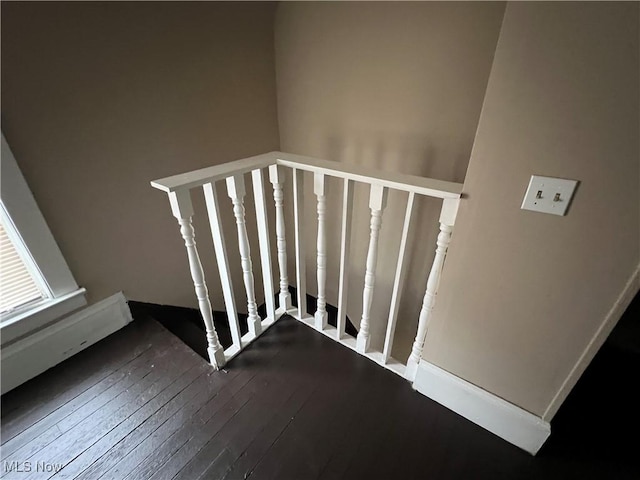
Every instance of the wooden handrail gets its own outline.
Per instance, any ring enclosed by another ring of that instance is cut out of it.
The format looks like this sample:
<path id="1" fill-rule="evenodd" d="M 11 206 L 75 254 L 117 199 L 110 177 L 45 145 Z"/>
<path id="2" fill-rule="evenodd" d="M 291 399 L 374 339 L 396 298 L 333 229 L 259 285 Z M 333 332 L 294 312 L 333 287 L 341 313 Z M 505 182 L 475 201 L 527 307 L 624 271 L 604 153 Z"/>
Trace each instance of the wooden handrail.
<path id="1" fill-rule="evenodd" d="M 442 199 L 460 198 L 463 185 L 459 183 L 380 170 L 364 166 L 348 164 L 282 152 L 275 151 L 259 155 L 168 177 L 152 181 L 151 185 L 155 188 L 168 192 L 185 189 L 189 189 L 261 168 L 276 164 L 301 170 L 367 183 Z"/>
<path id="2" fill-rule="evenodd" d="M 438 198 L 460 198 L 463 185 L 458 183 L 381 170 L 364 166 L 324 160 L 311 157 L 279 152 L 274 152 L 277 157 L 277 164 L 298 169 L 347 179 L 369 184 L 375 184 L 397 190 L 405 191 Z"/>
<path id="3" fill-rule="evenodd" d="M 156 180 L 150 182 L 153 187 L 166 192 L 172 192 L 177 190 L 190 189 L 221 180 L 237 175 L 249 172 L 256 169 L 264 168 L 276 163 L 276 151 L 233 161 L 184 173 L 171 176 Z"/>

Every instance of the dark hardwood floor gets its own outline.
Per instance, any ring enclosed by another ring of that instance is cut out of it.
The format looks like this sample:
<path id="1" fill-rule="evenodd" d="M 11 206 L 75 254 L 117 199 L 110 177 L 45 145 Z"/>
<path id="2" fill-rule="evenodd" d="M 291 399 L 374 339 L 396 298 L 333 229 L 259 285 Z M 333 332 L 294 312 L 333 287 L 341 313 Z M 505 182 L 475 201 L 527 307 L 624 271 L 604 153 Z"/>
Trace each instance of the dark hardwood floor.
<path id="1" fill-rule="evenodd" d="M 635 461 L 599 455 L 595 444 L 589 455 L 576 454 L 576 450 L 562 448 L 564 425 L 535 458 L 413 391 L 403 379 L 290 318 L 283 318 L 221 372 L 212 372 L 206 362 L 156 321 L 143 318 L 2 397 L 2 476 L 7 479 L 224 479 L 487 479 L 613 479 L 640 478 Z"/>

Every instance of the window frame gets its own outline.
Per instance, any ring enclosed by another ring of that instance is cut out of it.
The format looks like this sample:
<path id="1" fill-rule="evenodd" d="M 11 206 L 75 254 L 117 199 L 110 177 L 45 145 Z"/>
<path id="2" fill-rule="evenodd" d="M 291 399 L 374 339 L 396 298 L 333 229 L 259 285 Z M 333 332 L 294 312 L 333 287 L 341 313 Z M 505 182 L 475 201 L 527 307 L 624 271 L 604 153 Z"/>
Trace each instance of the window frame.
<path id="1" fill-rule="evenodd" d="M 1 145 L 0 191 L 3 206 L 25 247 L 41 275 L 41 279 L 51 293 L 51 297 L 35 304 L 32 308 L 9 316 L 0 323 L 0 345 L 4 345 L 35 331 L 78 308 L 87 304 L 85 296 L 86 290 L 78 286 L 45 220 L 2 132 Z"/>
<path id="2" fill-rule="evenodd" d="M 23 266 L 39 291 L 40 297 L 18 306 L 7 312 L 0 311 L 0 323 L 4 322 L 15 315 L 17 315 L 24 310 L 31 308 L 37 303 L 48 300 L 52 295 L 50 290 L 38 268 L 28 251 L 24 246 L 24 242 L 14 225 L 4 206 L 0 199 L 0 221 L 7 237 L 22 263 Z M 5 267 L 0 260 L 0 271 Z"/>

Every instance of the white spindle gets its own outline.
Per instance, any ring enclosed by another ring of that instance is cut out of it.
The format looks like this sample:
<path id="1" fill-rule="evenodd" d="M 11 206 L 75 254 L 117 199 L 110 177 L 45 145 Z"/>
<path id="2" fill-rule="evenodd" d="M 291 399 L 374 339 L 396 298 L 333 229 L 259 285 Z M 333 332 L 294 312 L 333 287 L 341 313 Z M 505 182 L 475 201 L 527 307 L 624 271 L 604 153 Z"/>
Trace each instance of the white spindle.
<path id="1" fill-rule="evenodd" d="M 353 207 L 353 203 L 354 181 L 345 179 L 343 185 L 342 217 L 341 238 L 340 268 L 338 302 L 337 333 L 337 341 L 341 340 L 345 333 L 348 287 L 348 270 L 350 253 L 351 230 Z"/>
<path id="2" fill-rule="evenodd" d="M 237 310 L 235 302 L 231 272 L 229 264 L 221 219 L 216 188 L 214 183 L 203 184 L 203 187 L 212 236 L 223 293 L 233 344 L 238 350 L 242 349 L 240 328 L 239 327 Z"/>
<path id="3" fill-rule="evenodd" d="M 255 336 L 261 334 L 261 321 L 258 315 L 255 297 L 254 277 L 253 275 L 249 241 L 246 228 L 245 220 L 244 197 L 246 192 L 243 174 L 241 174 L 226 178 L 228 194 L 232 201 L 233 205 L 233 210 L 236 221 L 239 247 L 243 277 L 247 297 L 248 323 L 249 332 Z"/>
<path id="4" fill-rule="evenodd" d="M 196 246 L 194 229 L 192 225 L 193 208 L 189 190 L 178 190 L 168 194 L 173 215 L 179 222 L 181 235 L 184 241 L 188 256 L 190 270 L 200 310 L 205 324 L 207 343 L 207 349 L 211 365 L 218 370 L 225 365 L 225 357 L 223 348 L 220 343 L 214 326 L 212 309 L 201 263 Z"/>
<path id="5" fill-rule="evenodd" d="M 314 192 L 317 197 L 317 211 L 318 219 L 317 242 L 317 308 L 314 316 L 316 329 L 323 330 L 327 325 L 326 296 L 326 240 L 325 223 L 326 207 L 325 184 L 325 175 L 320 173 L 314 173 Z"/>
<path id="6" fill-rule="evenodd" d="M 417 334 L 413 343 L 411 353 L 408 359 L 404 376 L 412 382 L 415 378 L 418 366 L 421 359 L 432 310 L 435 304 L 436 296 L 443 267 L 459 203 L 459 199 L 444 199 L 440 217 L 440 232 L 437 238 L 437 246 L 435 256 L 427 282 L 426 290 L 419 317 Z"/>
<path id="7" fill-rule="evenodd" d="M 273 193 L 276 212 L 276 242 L 280 279 L 279 307 L 285 311 L 291 309 L 291 296 L 288 287 L 287 256 L 286 249 L 285 224 L 284 213 L 284 196 L 283 192 L 284 176 L 284 168 L 277 165 L 271 165 L 269 168 L 269 177 L 273 187 Z"/>
<path id="8" fill-rule="evenodd" d="M 411 191 L 408 197 L 402 233 L 396 270 L 393 287 L 390 309 L 383 351 L 383 361 L 387 363 L 391 355 L 396 326 L 400 300 L 404 284 L 404 279 L 406 275 L 405 263 L 407 242 L 413 209 L 415 194 Z"/>
<path id="9" fill-rule="evenodd" d="M 341 240 L 336 339 L 389 369 L 413 381 L 423 352 L 440 279 L 462 191 L 461 184 L 377 170 L 280 152 L 269 153 L 152 181 L 152 186 L 169 194 L 173 215 L 177 218 L 188 255 L 190 270 L 207 334 L 207 347 L 211 364 L 219 369 L 257 337 L 279 315 L 288 312 L 324 333 L 328 333 L 326 304 L 327 260 L 327 209 L 326 176 L 343 179 Z M 406 367 L 391 357 L 400 303 L 409 262 L 407 246 L 416 194 L 443 199 L 436 253 L 428 278 L 416 335 Z M 409 192 L 382 352 L 372 351 L 370 336 L 372 312 L 382 217 L 389 188 Z M 192 222 L 193 208 L 189 191 L 199 186 L 203 187 L 233 343 L 225 352 L 221 346 L 213 322 L 213 315 L 202 266 L 196 247 Z M 348 302 L 350 250 L 355 181 L 370 185 L 370 233 L 362 298 L 363 305 L 359 332 L 356 339 L 345 335 Z M 215 183 L 226 179 L 228 194 L 232 201 L 237 230 L 243 277 L 247 298 L 249 334 L 242 337 L 238 323 L 238 314 L 220 214 L 220 205 Z M 318 302 L 312 319 L 307 313 L 304 208 L 304 171 L 314 175 L 314 193 L 317 198 L 318 227 L 316 243 Z M 244 177 L 250 171 L 252 175 L 267 317 L 264 321 L 258 314 L 253 271 L 246 225 L 244 199 L 246 192 Z M 288 274 L 285 228 L 284 195 L 285 167 L 293 172 L 293 200 L 297 298 L 297 313 L 293 313 Z M 276 223 L 276 247 L 279 271 L 278 302 L 273 299 L 274 283 L 264 182 L 265 168 L 269 168 L 269 179 L 273 187 Z"/>
<path id="10" fill-rule="evenodd" d="M 304 194 L 303 171 L 297 169 L 293 169 L 293 185 L 294 207 L 295 248 L 296 253 L 297 288 L 298 310 L 298 318 L 303 320 L 307 315 L 306 290 L 306 272 L 304 242 L 304 234 L 302 222 L 302 217 L 304 213 Z"/>
<path id="11" fill-rule="evenodd" d="M 372 184 L 370 193 L 369 206 L 371 210 L 370 233 L 370 237 L 366 265 L 365 281 L 363 293 L 363 309 L 357 341 L 356 347 L 359 352 L 366 353 L 369 348 L 370 342 L 370 315 L 375 283 L 375 274 L 377 263 L 378 237 L 382 222 L 382 214 L 387 202 L 387 189 L 379 185 Z"/>
<path id="12" fill-rule="evenodd" d="M 274 291 L 272 272 L 271 255 L 266 201 L 263 180 L 263 174 L 261 169 L 257 169 L 252 172 L 252 179 L 257 222 L 263 280 L 267 317 L 274 321 L 276 320 L 275 314 Z"/>

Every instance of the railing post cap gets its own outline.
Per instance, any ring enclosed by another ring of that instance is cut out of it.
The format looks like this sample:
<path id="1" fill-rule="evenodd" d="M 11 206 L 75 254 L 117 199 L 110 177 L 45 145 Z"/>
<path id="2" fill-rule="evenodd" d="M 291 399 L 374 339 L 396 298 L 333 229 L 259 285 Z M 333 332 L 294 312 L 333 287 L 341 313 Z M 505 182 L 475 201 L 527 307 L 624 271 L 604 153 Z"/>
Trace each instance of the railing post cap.
<path id="1" fill-rule="evenodd" d="M 274 184 L 283 183 L 285 180 L 286 174 L 285 176 L 285 171 L 284 167 L 275 164 L 269 166 L 269 177 L 270 183 Z"/>
<path id="2" fill-rule="evenodd" d="M 388 190 L 387 188 L 381 185 L 377 184 L 372 184 L 370 192 L 369 207 L 373 210 L 384 210 L 387 204 Z"/>
<path id="3" fill-rule="evenodd" d="M 190 194 L 190 190 L 177 190 L 168 194 L 169 199 L 173 216 L 178 219 L 184 219 L 193 216 L 194 212 Z"/>
<path id="4" fill-rule="evenodd" d="M 241 174 L 236 174 L 226 179 L 228 195 L 231 198 L 240 198 L 244 197 L 246 193 L 246 189 L 244 180 L 244 176 Z"/>
<path id="5" fill-rule="evenodd" d="M 325 174 L 317 172 L 315 172 L 314 175 L 314 194 L 318 196 L 324 196 L 325 194 L 325 184 L 326 186 L 325 178 Z"/>

